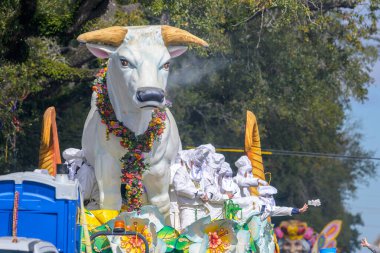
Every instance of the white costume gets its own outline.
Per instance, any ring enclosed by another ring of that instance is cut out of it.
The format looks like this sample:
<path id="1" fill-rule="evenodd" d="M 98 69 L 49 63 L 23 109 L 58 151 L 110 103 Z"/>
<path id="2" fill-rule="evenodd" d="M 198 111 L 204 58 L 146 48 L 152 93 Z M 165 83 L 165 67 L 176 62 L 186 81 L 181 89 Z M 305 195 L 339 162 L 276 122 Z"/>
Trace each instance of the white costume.
<path id="1" fill-rule="evenodd" d="M 171 226 L 178 230 L 181 228 L 180 223 L 179 209 L 178 205 L 177 194 L 174 188 L 173 182 L 174 178 L 174 176 L 179 168 L 183 166 L 186 166 L 186 164 L 189 164 L 189 158 L 188 158 L 193 150 L 183 150 L 178 153 L 176 158 L 174 164 L 172 164 L 170 168 L 171 174 L 169 190 L 170 204 L 170 216 Z"/>
<path id="2" fill-rule="evenodd" d="M 293 212 L 298 214 L 298 210 L 297 208 L 287 207 L 282 207 L 276 206 L 275 199 L 274 201 L 273 195 L 277 193 L 277 189 L 275 187 L 271 186 L 261 186 L 257 189 L 259 189 L 259 196 L 261 207 L 260 212 L 262 213 L 261 215 L 261 219 L 263 220 L 267 218 L 269 216 L 292 216 Z"/>
<path id="3" fill-rule="evenodd" d="M 260 184 L 264 185 L 268 185 L 269 184 L 265 181 L 258 178 L 254 178 L 252 172 L 252 166 L 250 161 L 248 157 L 246 156 L 242 156 L 235 162 L 235 166 L 238 168 L 238 172 L 236 176 L 234 177 L 234 181 L 237 183 L 240 188 L 242 197 L 247 197 L 251 195 L 249 189 L 249 187 L 256 187 Z"/>
<path id="4" fill-rule="evenodd" d="M 205 191 L 209 199 L 209 201 L 206 205 L 210 211 L 211 219 L 223 218 L 222 213 L 223 215 L 223 210 L 224 202 L 230 198 L 228 194 L 232 194 L 234 198 L 235 197 L 240 197 L 240 191 L 238 186 L 233 182 L 232 177 L 232 171 L 228 163 L 224 162 L 224 157 L 216 156 L 215 160 L 219 162 L 219 173 L 215 173 L 214 179 L 216 179 L 213 184 L 210 184 L 205 187 Z M 208 177 L 204 176 L 206 181 Z M 211 180 L 208 182 L 212 182 Z"/>
<path id="5" fill-rule="evenodd" d="M 218 178 L 219 172 L 223 163 L 225 162 L 225 158 L 224 155 L 217 153 L 211 153 L 207 156 L 206 161 L 206 163 L 207 165 L 205 169 L 208 173 L 208 175 L 214 179 L 216 185 L 218 182 Z"/>
<path id="6" fill-rule="evenodd" d="M 180 163 L 176 163 L 172 165 L 171 165 L 170 169 L 171 173 L 171 177 L 169 189 L 170 207 L 170 216 L 171 226 L 178 230 L 179 228 L 180 230 L 179 211 L 178 203 L 177 196 L 177 195 L 174 188 L 173 183 L 174 176 L 177 171 L 181 166 L 181 164 Z"/>
<path id="7" fill-rule="evenodd" d="M 277 193 L 277 189 L 272 186 L 259 186 L 259 196 L 251 196 L 233 199 L 234 203 L 239 205 L 242 209 L 242 220 L 239 221 L 243 223 L 252 215 L 260 214 L 261 221 L 265 219 L 270 216 L 290 216 L 299 212 L 298 208 L 276 206 L 274 199 L 272 195 Z"/>
<path id="8" fill-rule="evenodd" d="M 221 193 L 217 180 L 220 169 L 225 160 L 224 155 L 216 153 L 214 154 L 209 154 L 207 157 L 207 165 L 203 172 L 204 172 L 203 176 L 204 184 L 204 189 L 209 201 L 205 205 L 209 210 L 211 219 L 224 218 L 222 217 L 223 209 L 223 205 L 224 201 L 228 199 L 228 195 Z"/>
<path id="9" fill-rule="evenodd" d="M 215 147 L 211 144 L 204 144 L 199 146 L 195 149 L 198 150 L 204 151 L 203 152 L 203 153 L 205 157 L 209 154 L 215 154 L 216 151 Z"/>
<path id="10" fill-rule="evenodd" d="M 241 197 L 240 190 L 239 186 L 235 183 L 232 177 L 233 173 L 231 168 L 229 164 L 225 162 L 222 165 L 219 175 L 218 182 L 219 182 L 220 190 L 222 194 L 232 194 L 234 199 L 235 198 L 239 198 Z"/>
<path id="11" fill-rule="evenodd" d="M 99 194 L 99 190 L 95 175 L 94 169 L 90 165 L 86 163 L 83 151 L 78 149 L 70 148 L 63 151 L 63 156 L 69 169 L 69 177 L 71 180 L 78 179 L 81 187 L 81 191 L 85 207 L 90 210 L 94 210 L 99 209 L 99 203 L 100 199 Z"/>
<path id="12" fill-rule="evenodd" d="M 201 183 L 202 183 L 202 166 L 204 163 L 204 158 L 201 152 L 197 152 L 197 150 L 195 150 L 192 155 L 193 166 L 188 166 L 186 163 L 179 167 L 173 178 L 173 185 L 177 195 L 177 199 L 180 213 L 180 217 L 181 229 L 183 229 L 197 220 L 206 216 L 208 212 L 204 205 L 204 202 L 200 199 L 205 196 Z"/>

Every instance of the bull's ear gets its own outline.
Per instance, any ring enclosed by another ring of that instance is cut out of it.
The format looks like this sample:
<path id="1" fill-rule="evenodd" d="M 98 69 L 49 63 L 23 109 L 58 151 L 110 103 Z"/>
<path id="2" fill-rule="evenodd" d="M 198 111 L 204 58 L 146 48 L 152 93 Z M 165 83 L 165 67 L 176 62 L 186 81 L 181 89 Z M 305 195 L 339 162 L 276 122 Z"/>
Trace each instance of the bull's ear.
<path id="1" fill-rule="evenodd" d="M 177 57 L 179 56 L 186 52 L 186 51 L 188 47 L 186 46 L 169 46 L 168 49 L 169 53 L 172 59 L 173 58 Z"/>
<path id="2" fill-rule="evenodd" d="M 86 45 L 89 50 L 92 54 L 98 58 L 104 59 L 105 58 L 109 58 L 110 54 L 111 54 L 117 49 L 111 46 L 101 45 L 99 45 L 86 43 Z"/>

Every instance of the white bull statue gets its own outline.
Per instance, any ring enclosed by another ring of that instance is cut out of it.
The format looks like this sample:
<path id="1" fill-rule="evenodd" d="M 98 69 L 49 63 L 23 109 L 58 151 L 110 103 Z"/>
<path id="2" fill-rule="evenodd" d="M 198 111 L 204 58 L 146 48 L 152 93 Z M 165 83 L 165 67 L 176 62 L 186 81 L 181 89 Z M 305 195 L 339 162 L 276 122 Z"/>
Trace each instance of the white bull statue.
<path id="1" fill-rule="evenodd" d="M 117 26 L 85 33 L 78 37 L 78 41 L 85 43 L 88 49 L 98 58 L 108 58 L 108 69 L 105 77 L 109 100 L 114 112 L 116 119 L 136 136 L 144 135 L 152 119 L 152 113 L 155 108 L 163 108 L 165 104 L 165 92 L 169 70 L 169 60 L 185 52 L 188 44 L 196 44 L 207 47 L 208 45 L 205 41 L 183 30 L 174 27 L 162 26 L 123 27 Z M 100 208 L 120 210 L 122 204 L 121 189 L 122 164 L 121 159 L 126 153 L 127 149 L 120 144 L 121 138 L 111 133 L 106 134 L 109 130 L 99 112 L 97 101 L 98 94 L 94 92 L 92 97 L 91 108 L 85 123 L 82 139 L 82 146 L 87 160 L 94 167 L 100 191 Z M 142 180 L 147 196 L 147 201 L 151 204 L 156 205 L 168 221 L 170 204 L 168 192 L 170 177 L 170 165 L 181 148 L 181 144 L 176 123 L 170 111 L 166 107 L 164 114 L 165 127 L 159 141 L 154 141 L 151 151 L 143 154 L 149 164 L 148 170 L 144 172 Z"/>

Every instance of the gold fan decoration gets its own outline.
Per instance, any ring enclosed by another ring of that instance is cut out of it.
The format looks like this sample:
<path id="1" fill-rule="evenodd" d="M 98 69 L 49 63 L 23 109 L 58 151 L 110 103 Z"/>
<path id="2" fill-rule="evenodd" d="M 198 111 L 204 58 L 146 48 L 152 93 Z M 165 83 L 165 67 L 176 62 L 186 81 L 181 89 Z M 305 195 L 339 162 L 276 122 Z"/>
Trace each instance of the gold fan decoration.
<path id="1" fill-rule="evenodd" d="M 255 177 L 260 179 L 265 180 L 264 168 L 263 164 L 261 146 L 259 133 L 257 121 L 255 116 L 253 112 L 247 110 L 246 118 L 245 141 L 245 151 L 252 164 L 252 172 Z M 250 187 L 250 191 L 252 195 L 258 196 L 258 192 L 257 187 Z"/>
<path id="2" fill-rule="evenodd" d="M 39 168 L 43 169 L 47 169 L 50 175 L 54 176 L 56 175 L 57 165 L 61 163 L 61 159 L 60 152 L 58 136 L 56 121 L 56 112 L 54 107 L 49 107 L 45 112 L 43 118 L 43 122 L 41 134 L 40 150 L 39 155 Z"/>

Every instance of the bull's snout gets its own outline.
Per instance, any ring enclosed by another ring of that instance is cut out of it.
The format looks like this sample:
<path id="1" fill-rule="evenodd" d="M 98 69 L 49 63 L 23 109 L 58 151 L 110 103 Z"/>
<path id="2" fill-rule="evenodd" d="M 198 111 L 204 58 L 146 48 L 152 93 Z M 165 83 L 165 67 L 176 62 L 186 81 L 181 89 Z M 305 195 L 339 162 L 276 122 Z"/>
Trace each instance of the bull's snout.
<path id="1" fill-rule="evenodd" d="M 137 100 L 140 102 L 146 102 L 153 101 L 161 103 L 164 101 L 165 96 L 164 91 L 160 89 L 156 89 L 152 88 L 152 89 L 141 90 L 137 91 L 136 96 Z"/>

